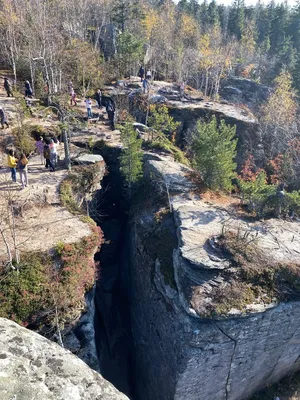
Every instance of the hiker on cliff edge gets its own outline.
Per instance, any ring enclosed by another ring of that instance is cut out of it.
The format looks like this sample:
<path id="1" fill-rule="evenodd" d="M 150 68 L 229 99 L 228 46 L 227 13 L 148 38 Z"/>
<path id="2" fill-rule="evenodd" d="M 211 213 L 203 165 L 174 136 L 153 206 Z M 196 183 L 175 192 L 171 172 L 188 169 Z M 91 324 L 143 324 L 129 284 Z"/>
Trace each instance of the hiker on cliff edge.
<path id="1" fill-rule="evenodd" d="M 111 129 L 114 130 L 115 128 L 115 106 L 113 102 L 111 101 L 110 100 L 107 104 L 106 109 L 108 116 L 109 122 L 110 120 Z"/>
<path id="2" fill-rule="evenodd" d="M 7 97 L 13 97 L 12 88 L 10 81 L 9 82 L 8 78 L 5 77 L 4 80 L 4 87 L 7 93 Z"/>
<path id="3" fill-rule="evenodd" d="M 100 89 L 99 88 L 95 94 L 95 98 L 98 106 L 98 109 L 101 109 L 102 107 L 102 94 Z"/>
<path id="4" fill-rule="evenodd" d="M 140 76 L 141 82 L 143 82 L 144 76 L 145 71 L 144 70 L 143 66 L 141 64 L 138 74 L 139 78 Z"/>

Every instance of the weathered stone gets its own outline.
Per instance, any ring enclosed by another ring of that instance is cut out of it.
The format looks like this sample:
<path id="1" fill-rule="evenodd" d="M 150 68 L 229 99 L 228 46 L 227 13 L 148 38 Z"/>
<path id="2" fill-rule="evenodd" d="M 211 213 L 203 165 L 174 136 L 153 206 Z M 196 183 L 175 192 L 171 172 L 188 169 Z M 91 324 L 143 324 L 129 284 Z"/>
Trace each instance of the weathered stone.
<path id="1" fill-rule="evenodd" d="M 135 343 L 136 383 L 138 393 L 144 400 L 200 400 L 239 400 L 248 398 L 257 390 L 276 381 L 300 368 L 300 328 L 298 323 L 300 316 L 300 303 L 295 301 L 271 305 L 257 304 L 243 314 L 237 309 L 226 317 L 210 319 L 200 317 L 199 310 L 194 309 L 191 302 L 192 288 L 200 288 L 204 307 L 213 286 L 222 284 L 219 272 L 228 267 L 227 260 L 209 242 L 211 236 L 220 234 L 224 221 L 230 224 L 230 229 L 251 230 L 251 235 L 257 236 L 257 245 L 268 258 L 278 262 L 300 263 L 300 224 L 276 220 L 246 224 L 243 220 L 231 216 L 227 210 L 204 202 L 188 190 L 187 173 L 169 160 L 164 161 L 160 160 L 146 160 L 146 171 L 151 171 L 153 179 L 170 182 L 169 192 L 178 236 L 178 245 L 173 252 L 173 267 L 175 283 L 172 287 L 166 283 L 164 270 L 160 267 L 159 260 L 152 259 L 148 249 L 148 245 L 140 231 L 152 223 L 154 217 L 150 210 L 145 216 L 145 210 L 133 229 L 132 249 L 134 262 L 130 276 L 132 313 L 132 329 Z M 152 237 L 157 246 L 163 246 L 167 237 Z M 172 169 L 176 177 L 173 189 L 171 176 Z"/>
<path id="2" fill-rule="evenodd" d="M 97 154 L 89 154 L 85 153 L 87 154 L 81 154 L 76 157 L 72 159 L 72 161 L 82 165 L 89 164 L 104 163 L 103 157 L 101 155 Z"/>
<path id="3" fill-rule="evenodd" d="M 99 374 L 92 370 L 82 361 L 71 353 L 56 344 L 33 332 L 28 330 L 9 320 L 0 318 L 0 376 L 0 400 L 9 400 L 13 399 L 22 400 L 44 399 L 53 400 L 123 400 L 128 399 L 125 395 L 119 392 Z"/>
<path id="4" fill-rule="evenodd" d="M 232 102 L 240 104 L 244 104 L 251 108 L 255 110 L 263 104 L 268 98 L 272 92 L 271 88 L 265 85 L 260 84 L 252 80 L 233 76 L 221 81 L 221 85 L 220 94 L 222 98 Z"/>

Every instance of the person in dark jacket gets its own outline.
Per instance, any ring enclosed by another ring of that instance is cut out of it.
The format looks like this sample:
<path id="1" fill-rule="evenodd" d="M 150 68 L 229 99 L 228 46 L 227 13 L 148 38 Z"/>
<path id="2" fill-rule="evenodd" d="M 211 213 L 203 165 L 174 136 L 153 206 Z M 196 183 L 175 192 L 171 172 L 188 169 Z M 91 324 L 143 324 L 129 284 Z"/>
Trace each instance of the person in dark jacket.
<path id="1" fill-rule="evenodd" d="M 44 157 L 46 161 L 46 163 L 45 167 L 48 169 L 50 166 L 50 171 L 53 172 L 56 170 L 51 162 L 51 150 L 48 141 L 47 141 L 44 146 Z"/>
<path id="2" fill-rule="evenodd" d="M 10 81 L 9 82 L 8 78 L 4 78 L 4 87 L 7 93 L 7 97 L 13 97 L 12 88 Z"/>
<path id="3" fill-rule="evenodd" d="M 106 110 L 108 115 L 108 118 L 110 122 L 111 128 L 113 131 L 115 128 L 115 123 L 114 125 L 115 119 L 115 106 L 113 102 L 111 101 L 109 101 L 106 106 Z"/>
<path id="4" fill-rule="evenodd" d="M 143 82 L 144 76 L 145 71 L 144 70 L 143 66 L 141 64 L 138 75 L 141 79 L 141 82 Z"/>
<path id="5" fill-rule="evenodd" d="M 7 127 L 8 129 L 9 125 L 10 124 L 8 124 L 4 110 L 1 106 L 0 108 L 0 120 L 2 127 L 2 129 L 4 129 L 4 125 L 8 126 Z"/>
<path id="6" fill-rule="evenodd" d="M 25 97 L 32 97 L 33 93 L 30 83 L 27 79 L 25 82 Z"/>
<path id="7" fill-rule="evenodd" d="M 98 89 L 95 95 L 95 98 L 98 105 L 98 108 L 101 109 L 102 107 L 102 94 L 100 89 Z"/>

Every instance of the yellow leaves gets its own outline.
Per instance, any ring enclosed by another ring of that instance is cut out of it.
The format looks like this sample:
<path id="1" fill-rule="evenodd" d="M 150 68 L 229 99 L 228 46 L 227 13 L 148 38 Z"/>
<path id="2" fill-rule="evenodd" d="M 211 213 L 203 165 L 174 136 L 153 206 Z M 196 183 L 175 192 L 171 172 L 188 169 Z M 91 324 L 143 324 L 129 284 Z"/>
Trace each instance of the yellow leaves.
<path id="1" fill-rule="evenodd" d="M 150 9 L 146 15 L 143 21 L 144 29 L 145 27 L 146 37 L 149 41 L 152 34 L 153 29 L 157 26 L 159 22 L 159 18 L 158 14 L 154 9 Z"/>
<path id="2" fill-rule="evenodd" d="M 199 29 L 198 30 L 198 25 L 193 17 L 184 14 L 182 17 L 182 33 L 185 39 L 194 39 L 196 35 L 197 36 Z"/>
<path id="3" fill-rule="evenodd" d="M 295 93 L 292 88 L 292 80 L 291 75 L 287 72 L 282 72 L 275 80 L 275 91 L 270 97 L 266 105 L 262 109 L 265 121 L 269 123 L 276 124 L 283 127 L 290 124 L 295 121 L 296 115 L 297 105 L 295 99 Z"/>

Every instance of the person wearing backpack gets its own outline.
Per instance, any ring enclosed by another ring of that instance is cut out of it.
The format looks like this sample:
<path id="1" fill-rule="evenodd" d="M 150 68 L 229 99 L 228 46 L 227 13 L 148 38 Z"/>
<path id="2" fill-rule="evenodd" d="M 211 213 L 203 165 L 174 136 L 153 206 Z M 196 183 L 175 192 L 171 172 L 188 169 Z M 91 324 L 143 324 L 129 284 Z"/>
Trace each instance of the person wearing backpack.
<path id="1" fill-rule="evenodd" d="M 48 168 L 50 167 L 50 171 L 53 172 L 56 170 L 51 162 L 51 153 L 50 148 L 48 142 L 46 142 L 44 146 L 44 157 L 46 161 L 46 163 L 45 167 Z"/>
<path id="2" fill-rule="evenodd" d="M 28 169 L 27 167 L 28 163 L 28 159 L 27 159 L 25 154 L 23 153 L 22 153 L 18 162 L 17 166 L 19 170 L 21 185 L 22 183 L 22 189 L 23 189 L 28 186 Z"/>

